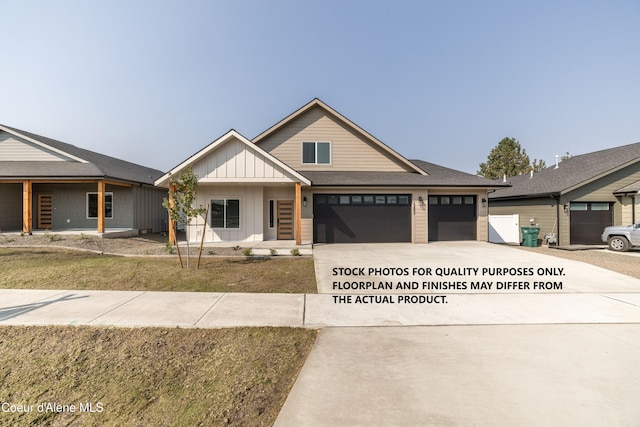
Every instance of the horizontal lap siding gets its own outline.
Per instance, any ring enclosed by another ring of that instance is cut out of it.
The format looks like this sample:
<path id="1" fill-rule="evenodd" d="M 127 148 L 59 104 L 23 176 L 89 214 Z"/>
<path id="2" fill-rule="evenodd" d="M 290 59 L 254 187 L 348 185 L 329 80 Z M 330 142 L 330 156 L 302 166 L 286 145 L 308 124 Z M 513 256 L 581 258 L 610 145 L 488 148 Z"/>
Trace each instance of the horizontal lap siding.
<path id="1" fill-rule="evenodd" d="M 260 147 L 293 168 L 300 171 L 319 171 L 323 170 L 348 171 L 380 171 L 401 172 L 409 169 L 366 138 L 357 133 L 320 107 L 316 107 L 310 110 L 270 136 L 259 142 Z M 331 165 L 314 165 L 302 164 L 301 148 L 303 142 L 331 142 Z"/>
<path id="2" fill-rule="evenodd" d="M 66 159 L 59 154 L 46 149 L 28 141 L 3 131 L 0 131 L 0 160 L 5 161 L 63 161 Z"/>

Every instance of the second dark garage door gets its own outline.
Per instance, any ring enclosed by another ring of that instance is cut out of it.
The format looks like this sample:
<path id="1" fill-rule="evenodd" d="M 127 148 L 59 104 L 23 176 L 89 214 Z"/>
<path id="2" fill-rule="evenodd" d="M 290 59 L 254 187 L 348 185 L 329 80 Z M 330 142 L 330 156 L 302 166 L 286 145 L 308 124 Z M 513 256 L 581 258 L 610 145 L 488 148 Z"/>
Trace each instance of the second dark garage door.
<path id="1" fill-rule="evenodd" d="M 476 200 L 475 196 L 446 195 L 438 196 L 429 196 L 428 216 L 429 232 L 429 241 L 476 240 Z"/>
<path id="2" fill-rule="evenodd" d="M 315 194 L 314 199 L 313 211 L 314 243 L 373 243 L 396 242 L 411 242 L 411 195 L 403 194 Z"/>
<path id="3" fill-rule="evenodd" d="M 604 244 L 601 240 L 601 235 L 605 227 L 612 225 L 612 212 L 611 204 L 607 202 L 570 202 L 570 242 L 572 245 L 579 244 Z"/>

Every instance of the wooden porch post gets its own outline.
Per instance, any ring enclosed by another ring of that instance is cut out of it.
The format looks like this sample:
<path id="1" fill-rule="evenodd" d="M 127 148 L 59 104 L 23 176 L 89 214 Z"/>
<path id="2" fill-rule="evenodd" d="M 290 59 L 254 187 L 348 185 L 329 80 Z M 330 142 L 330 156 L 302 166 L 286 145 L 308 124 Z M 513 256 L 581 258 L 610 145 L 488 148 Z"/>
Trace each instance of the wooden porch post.
<path id="1" fill-rule="evenodd" d="M 296 181 L 295 186 L 295 221 L 296 245 L 301 245 L 301 210 L 302 206 L 301 205 L 301 183 Z"/>
<path id="2" fill-rule="evenodd" d="M 27 234 L 31 232 L 32 228 L 32 182 L 29 180 L 24 180 L 23 183 L 23 232 Z"/>
<path id="3" fill-rule="evenodd" d="M 100 233 L 104 233 L 105 229 L 105 190 L 106 186 L 104 180 L 99 180 L 98 183 L 98 230 L 96 230 Z"/>
<path id="4" fill-rule="evenodd" d="M 169 241 L 171 245 L 176 245 L 176 225 L 174 221 L 169 214 L 168 225 L 168 233 Z M 176 188 L 175 184 L 170 184 L 169 189 L 169 196 L 168 198 L 170 207 L 172 208 L 175 206 L 175 202 L 171 194 L 176 192 Z"/>

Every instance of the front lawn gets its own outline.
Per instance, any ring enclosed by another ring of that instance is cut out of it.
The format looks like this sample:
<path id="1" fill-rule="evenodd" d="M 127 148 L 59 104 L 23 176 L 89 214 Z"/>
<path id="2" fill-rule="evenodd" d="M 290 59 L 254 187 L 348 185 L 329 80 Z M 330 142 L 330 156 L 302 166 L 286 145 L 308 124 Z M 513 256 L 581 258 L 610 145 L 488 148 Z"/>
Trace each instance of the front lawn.
<path id="1" fill-rule="evenodd" d="M 205 330 L 201 329 L 117 328 L 55 326 L 19 327 L 0 327 L 0 376 L 2 387 L 0 425 L 95 426 L 272 426 L 316 338 L 317 330 L 286 328 L 238 328 Z"/>
<path id="2" fill-rule="evenodd" d="M 200 269 L 181 269 L 177 258 L 122 257 L 46 247 L 34 248 L 0 248 L 0 288 L 29 289 L 111 290 L 170 291 L 276 293 L 317 293 L 313 260 L 305 257 L 239 258 L 202 258 Z"/>

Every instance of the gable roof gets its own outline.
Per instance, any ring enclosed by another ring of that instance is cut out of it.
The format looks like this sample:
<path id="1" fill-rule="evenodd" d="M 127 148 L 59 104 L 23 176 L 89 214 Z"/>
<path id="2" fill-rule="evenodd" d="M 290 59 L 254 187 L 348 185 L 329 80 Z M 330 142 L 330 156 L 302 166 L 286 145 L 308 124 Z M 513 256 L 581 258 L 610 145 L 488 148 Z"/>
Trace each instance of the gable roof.
<path id="1" fill-rule="evenodd" d="M 171 176 L 178 173 L 188 166 L 193 164 L 203 158 L 231 140 L 237 140 L 243 143 L 247 148 L 256 152 L 265 157 L 267 160 L 283 169 L 302 183 L 306 185 L 311 185 L 311 182 L 305 177 L 269 153 L 261 149 L 235 130 L 232 129 L 196 153 L 185 160 L 165 174 L 155 180 L 155 186 L 168 186 Z"/>
<path id="2" fill-rule="evenodd" d="M 317 98 L 311 101 L 280 121 L 257 136 L 252 140 L 254 144 L 259 144 L 263 140 L 315 107 L 321 108 L 338 119 L 355 132 L 372 142 L 376 146 L 393 158 L 406 166 L 410 169 L 421 175 L 426 175 L 426 172 L 421 169 L 366 131 L 338 112 Z"/>
<path id="3" fill-rule="evenodd" d="M 614 194 L 621 194 L 636 193 L 640 193 L 640 180 L 634 183 L 630 184 L 615 191 Z"/>
<path id="4" fill-rule="evenodd" d="M 411 160 L 415 165 L 425 171 L 427 175 L 408 172 L 365 172 L 357 171 L 353 172 L 305 171 L 304 175 L 310 178 L 314 186 L 392 186 L 467 187 L 500 188 L 510 185 L 441 166 L 421 160 Z"/>
<path id="5" fill-rule="evenodd" d="M 129 182 L 147 184 L 151 185 L 158 176 L 162 175 L 161 171 L 84 149 L 59 141 L 4 125 L 0 125 L 0 130 L 4 131 L 60 154 L 70 159 L 70 161 L 38 161 L 35 168 L 35 162 L 25 161 L 0 161 L 0 177 L 21 178 L 105 178 Z"/>
<path id="6" fill-rule="evenodd" d="M 532 177 L 528 174 L 508 178 L 513 187 L 490 194 L 490 198 L 494 199 L 509 198 L 525 198 L 561 195 L 587 184 L 623 168 L 640 162 L 640 142 L 626 145 L 575 156 L 560 162 L 558 167 L 552 166 L 535 173 Z"/>

